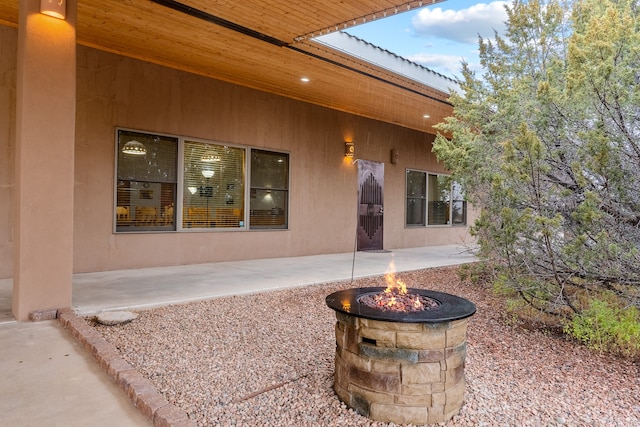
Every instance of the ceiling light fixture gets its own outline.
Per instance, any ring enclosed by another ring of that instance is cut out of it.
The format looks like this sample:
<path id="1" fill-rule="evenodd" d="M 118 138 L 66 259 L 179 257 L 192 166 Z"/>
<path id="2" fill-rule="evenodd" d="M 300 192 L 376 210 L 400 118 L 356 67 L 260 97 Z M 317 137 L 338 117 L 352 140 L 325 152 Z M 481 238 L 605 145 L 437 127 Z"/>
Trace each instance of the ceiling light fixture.
<path id="1" fill-rule="evenodd" d="M 305 83 L 310 81 L 311 80 L 307 77 L 303 77 L 300 79 L 302 82 L 306 82 Z"/>
<path id="2" fill-rule="evenodd" d="M 123 146 L 122 151 L 124 154 L 137 155 L 146 155 L 147 151 L 145 146 L 140 142 L 135 140 L 130 140 L 132 141 L 129 141 Z"/>

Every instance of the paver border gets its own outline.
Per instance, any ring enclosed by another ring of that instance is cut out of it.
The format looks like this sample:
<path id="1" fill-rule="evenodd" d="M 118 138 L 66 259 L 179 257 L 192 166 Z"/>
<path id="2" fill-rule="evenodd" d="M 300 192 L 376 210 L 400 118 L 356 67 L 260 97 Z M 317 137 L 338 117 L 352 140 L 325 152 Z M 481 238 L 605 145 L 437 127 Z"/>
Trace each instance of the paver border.
<path id="1" fill-rule="evenodd" d="M 97 361 L 99 365 L 122 391 L 124 391 L 134 406 L 156 427 L 196 427 L 196 422 L 188 418 L 186 412 L 168 402 L 152 383 L 127 362 L 119 353 L 114 345 L 105 340 L 103 336 L 70 308 L 57 309 L 56 316 L 61 325 L 70 331 L 72 335 L 93 358 Z"/>

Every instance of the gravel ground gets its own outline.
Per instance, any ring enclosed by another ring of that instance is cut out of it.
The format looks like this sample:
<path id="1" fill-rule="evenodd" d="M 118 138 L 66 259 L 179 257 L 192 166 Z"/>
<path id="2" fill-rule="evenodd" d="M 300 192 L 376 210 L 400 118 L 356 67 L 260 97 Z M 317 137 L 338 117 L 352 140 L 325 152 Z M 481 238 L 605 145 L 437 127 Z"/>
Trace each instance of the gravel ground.
<path id="1" fill-rule="evenodd" d="M 335 314 L 325 304 L 325 297 L 336 290 L 364 286 L 385 286 L 381 277 L 341 282 L 172 306 L 139 312 L 139 318 L 124 326 L 95 326 L 139 372 L 151 380 L 168 401 L 183 409 L 201 426 L 387 426 L 392 424 L 371 421 L 349 409 L 338 400 L 332 389 L 335 342 L 334 334 Z M 504 320 L 501 301 L 487 290 L 459 279 L 454 268 L 438 268 L 397 274 L 409 287 L 430 289 L 460 295 L 476 303 L 478 311 L 469 321 L 465 403 L 460 413 L 442 426 L 640 426 L 640 363 L 594 353 L 559 336 L 524 329 Z"/>

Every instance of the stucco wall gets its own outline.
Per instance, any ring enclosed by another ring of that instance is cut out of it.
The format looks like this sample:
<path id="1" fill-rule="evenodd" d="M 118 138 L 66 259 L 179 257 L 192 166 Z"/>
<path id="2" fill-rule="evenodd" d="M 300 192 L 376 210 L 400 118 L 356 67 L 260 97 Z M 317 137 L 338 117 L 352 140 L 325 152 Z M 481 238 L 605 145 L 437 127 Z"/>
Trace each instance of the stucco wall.
<path id="1" fill-rule="evenodd" d="M 14 161 L 15 119 L 16 74 L 17 54 L 17 29 L 0 26 L 0 278 L 12 277 L 12 253 L 13 249 L 12 234 L 12 221 L 11 208 L 14 168 Z"/>
<path id="2" fill-rule="evenodd" d="M 385 163 L 385 204 L 384 249 L 458 243 L 468 238 L 465 228 L 446 227 L 409 229 L 404 228 L 404 181 L 406 168 L 443 172 L 431 151 L 431 135 L 194 75 L 80 46 L 78 50 L 74 230 L 74 272 L 83 272 L 246 259 L 346 252 L 353 251 L 356 221 L 357 166 L 344 159 L 344 140 L 355 140 L 357 158 Z M 120 127 L 289 152 L 291 169 L 289 230 L 269 231 L 226 231 L 113 234 L 115 127 Z M 5 77 L 0 83 L 0 148 L 3 154 L 0 161 L 0 277 L 11 276 L 10 216 L 6 207 L 10 205 L 11 177 L 10 158 L 13 121 L 13 79 Z M 5 76 L 15 74 L 15 30 L 0 26 L 2 55 L 0 72 Z M 390 149 L 399 150 L 399 164 L 390 164 Z"/>

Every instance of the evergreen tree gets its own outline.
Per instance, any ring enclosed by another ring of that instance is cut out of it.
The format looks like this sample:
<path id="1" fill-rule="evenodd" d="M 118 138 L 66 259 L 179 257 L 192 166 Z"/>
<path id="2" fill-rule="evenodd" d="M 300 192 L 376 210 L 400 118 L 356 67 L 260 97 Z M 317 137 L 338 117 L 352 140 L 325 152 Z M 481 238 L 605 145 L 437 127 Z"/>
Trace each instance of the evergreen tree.
<path id="1" fill-rule="evenodd" d="M 472 229 L 480 246 L 480 256 L 494 261 L 499 267 L 498 285 L 516 292 L 528 303 L 539 310 L 568 318 L 574 318 L 588 310 L 590 300 L 611 294 L 626 307 L 640 306 L 640 9 L 637 0 L 516 1 L 508 9 L 507 31 L 503 37 L 496 34 L 494 41 L 479 39 L 482 73 L 479 77 L 464 64 L 459 93 L 453 93 L 454 115 L 438 126 L 439 132 L 433 150 L 464 186 L 469 200 L 482 211 Z"/>

